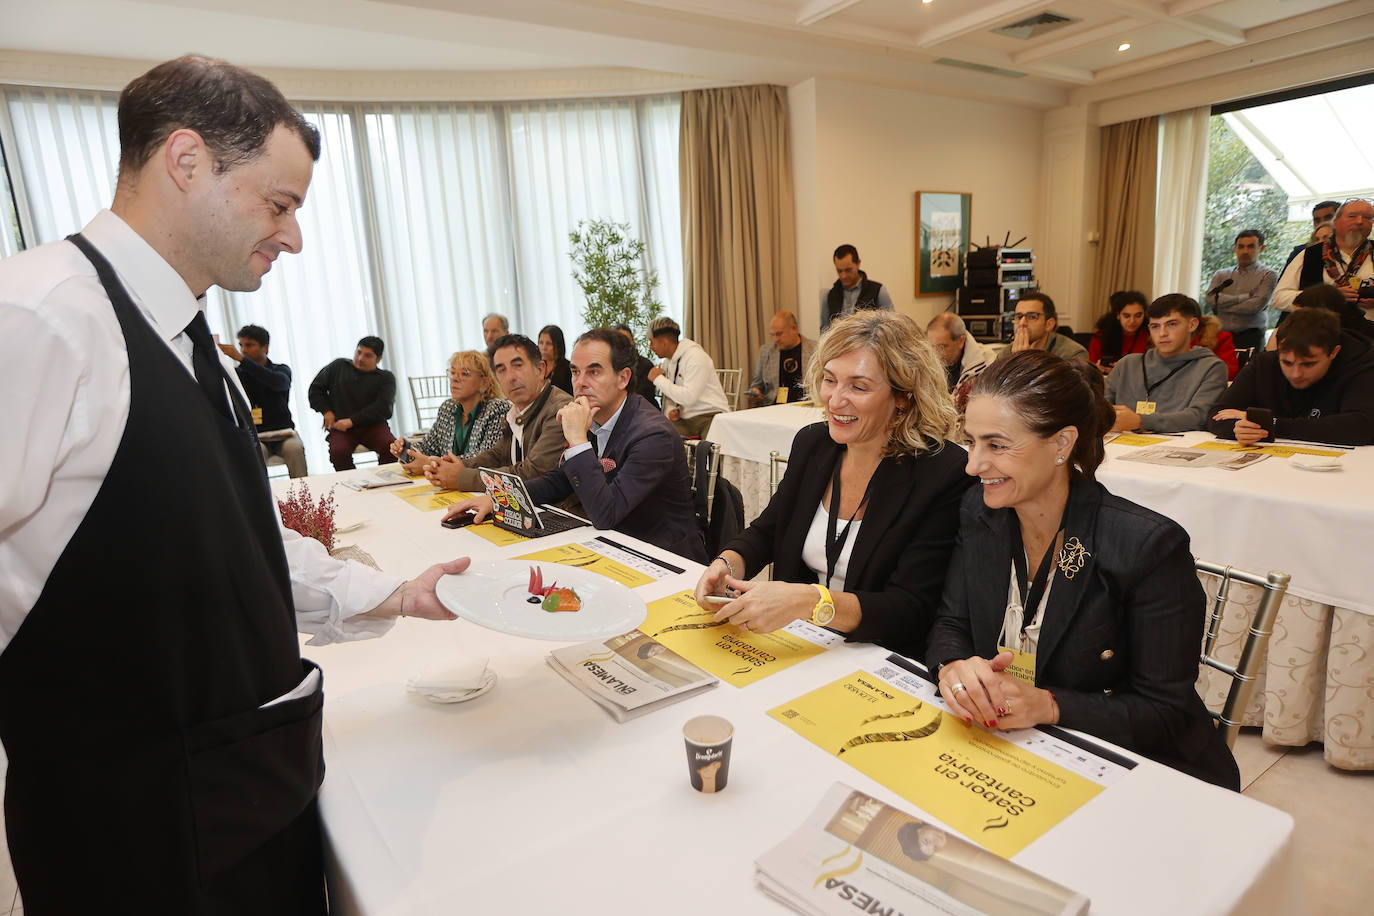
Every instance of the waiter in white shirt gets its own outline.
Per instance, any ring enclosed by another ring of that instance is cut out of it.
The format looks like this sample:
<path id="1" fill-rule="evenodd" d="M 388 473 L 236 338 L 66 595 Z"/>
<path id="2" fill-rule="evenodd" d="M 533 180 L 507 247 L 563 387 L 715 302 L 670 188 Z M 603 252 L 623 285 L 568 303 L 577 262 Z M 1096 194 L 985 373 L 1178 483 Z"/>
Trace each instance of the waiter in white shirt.
<path id="1" fill-rule="evenodd" d="M 438 577 L 466 569 L 466 559 L 433 567 L 411 582 L 330 559 L 318 543 L 280 530 L 246 400 L 213 345 L 198 300 L 211 284 L 233 290 L 256 290 L 277 255 L 302 246 L 294 211 L 302 205 L 319 151 L 318 133 L 262 78 L 219 61 L 190 57 L 160 65 L 125 87 L 118 106 L 121 158 L 114 203 L 77 235 L 0 261 L 0 390 L 12 393 L 13 428 L 0 445 L 0 733 L 9 761 L 5 803 L 7 837 L 26 910 L 31 913 L 94 913 L 126 905 L 151 913 L 325 913 L 316 793 L 322 777 L 322 674 L 298 654 L 297 629 L 313 632 L 319 642 L 381 635 L 399 614 L 451 620 L 433 593 Z M 169 436 L 180 459 L 171 471 L 165 458 Z"/>

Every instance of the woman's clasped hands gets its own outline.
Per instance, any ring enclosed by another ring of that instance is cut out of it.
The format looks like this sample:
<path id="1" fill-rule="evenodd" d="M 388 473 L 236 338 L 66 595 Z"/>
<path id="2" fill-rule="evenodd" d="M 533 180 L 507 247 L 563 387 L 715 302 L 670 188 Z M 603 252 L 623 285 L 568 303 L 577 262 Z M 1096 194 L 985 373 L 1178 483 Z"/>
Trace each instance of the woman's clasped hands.
<path id="1" fill-rule="evenodd" d="M 1058 706 L 1051 692 L 1031 685 L 1004 672 L 1014 659 L 1012 651 L 1002 651 L 990 660 L 977 656 L 948 663 L 940 667 L 939 686 L 941 695 L 953 713 L 971 723 L 976 721 L 987 727 L 1006 730 L 1030 727 L 1039 724 L 1055 724 L 1059 717 Z"/>

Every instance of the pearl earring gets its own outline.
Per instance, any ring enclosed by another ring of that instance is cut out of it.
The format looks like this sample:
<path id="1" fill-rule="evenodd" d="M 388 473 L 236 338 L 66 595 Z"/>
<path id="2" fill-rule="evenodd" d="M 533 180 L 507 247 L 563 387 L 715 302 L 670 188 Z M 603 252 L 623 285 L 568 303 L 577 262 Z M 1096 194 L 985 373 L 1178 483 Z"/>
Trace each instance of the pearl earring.
<path id="1" fill-rule="evenodd" d="M 1057 457 L 1056 462 L 1057 465 L 1062 465 L 1066 458 L 1061 455 Z"/>

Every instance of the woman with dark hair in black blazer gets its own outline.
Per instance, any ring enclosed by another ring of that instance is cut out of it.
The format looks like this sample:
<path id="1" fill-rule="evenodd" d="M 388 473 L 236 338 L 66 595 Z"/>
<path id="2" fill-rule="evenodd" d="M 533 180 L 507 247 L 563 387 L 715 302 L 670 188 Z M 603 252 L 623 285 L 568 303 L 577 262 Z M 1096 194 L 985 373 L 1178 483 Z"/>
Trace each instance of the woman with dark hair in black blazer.
<path id="1" fill-rule="evenodd" d="M 955 535 L 960 497 L 971 483 L 963 472 L 965 451 L 953 442 L 959 419 L 947 390 L 944 368 L 916 322 L 907 316 L 881 310 L 866 310 L 832 323 L 805 372 L 810 393 L 826 410 L 827 420 L 801 430 L 794 440 L 786 473 L 768 508 L 709 565 L 695 588 L 698 604 L 717 611 L 716 619 L 755 632 L 769 632 L 802 618 L 845 634 L 849 639 L 876 642 L 906 654 L 920 656 L 936 612 Z M 774 581 L 747 581 L 771 561 Z"/>
<path id="2" fill-rule="evenodd" d="M 1171 520 L 1110 493 L 1093 478 L 1104 456 L 1102 436 L 1114 421 L 1100 375 L 1086 364 L 1071 364 L 1042 351 L 1026 351 L 994 364 L 973 385 L 964 422 L 969 445 L 968 473 L 982 484 L 963 499 L 959 537 L 926 658 L 951 709 L 968 720 L 1005 730 L 1053 723 L 1087 732 L 1214 784 L 1239 790 L 1238 766 L 1195 690 L 1206 605 L 1184 529 Z"/>
<path id="3" fill-rule="evenodd" d="M 537 342 L 545 364 L 547 376 L 554 387 L 559 388 L 572 395 L 572 385 L 570 363 L 565 355 L 566 347 L 564 335 L 560 327 L 556 325 L 546 325 L 539 333 Z"/>

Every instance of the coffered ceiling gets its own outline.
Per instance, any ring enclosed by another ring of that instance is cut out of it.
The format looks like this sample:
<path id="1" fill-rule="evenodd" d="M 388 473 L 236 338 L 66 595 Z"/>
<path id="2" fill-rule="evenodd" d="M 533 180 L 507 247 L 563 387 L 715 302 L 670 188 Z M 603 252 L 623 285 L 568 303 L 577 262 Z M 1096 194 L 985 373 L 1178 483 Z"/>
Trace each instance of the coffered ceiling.
<path id="1" fill-rule="evenodd" d="M 796 0 L 292 0 L 0 0 L 0 49 L 159 59 L 194 49 L 257 67 L 440 73 L 595 69 L 669 75 L 686 85 L 766 81 L 788 85 L 813 76 L 998 99 L 1043 107 L 1145 90 L 1370 41 L 1374 35 L 1374 0 Z"/>

